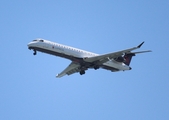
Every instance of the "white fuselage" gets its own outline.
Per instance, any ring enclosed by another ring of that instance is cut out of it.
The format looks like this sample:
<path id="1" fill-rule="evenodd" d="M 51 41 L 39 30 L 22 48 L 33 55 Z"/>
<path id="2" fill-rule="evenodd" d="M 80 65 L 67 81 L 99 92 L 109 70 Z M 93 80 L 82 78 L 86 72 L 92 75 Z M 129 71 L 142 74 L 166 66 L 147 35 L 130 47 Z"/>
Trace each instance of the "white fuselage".
<path id="1" fill-rule="evenodd" d="M 83 59 L 89 57 L 98 56 L 99 54 L 94 53 L 83 50 L 76 48 L 60 44 L 46 40 L 35 40 L 33 41 L 28 44 L 29 49 L 31 49 L 43 52 L 54 55 L 69 59 L 73 61 L 74 61 L 78 60 L 75 58 Z M 110 71 L 112 67 L 113 68 L 112 70 L 113 72 L 113 69 L 117 69 L 117 71 L 124 70 L 130 70 L 131 68 L 123 63 L 124 62 L 118 62 L 112 59 L 107 62 L 103 63 L 103 65 L 109 68 Z"/>

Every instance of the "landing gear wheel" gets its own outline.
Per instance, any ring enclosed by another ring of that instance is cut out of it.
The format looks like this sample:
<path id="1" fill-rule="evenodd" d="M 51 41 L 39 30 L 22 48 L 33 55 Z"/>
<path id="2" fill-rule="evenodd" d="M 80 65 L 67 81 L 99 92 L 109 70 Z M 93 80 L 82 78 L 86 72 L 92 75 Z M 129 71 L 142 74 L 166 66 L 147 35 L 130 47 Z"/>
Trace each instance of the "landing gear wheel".
<path id="1" fill-rule="evenodd" d="M 35 49 L 33 55 L 36 55 L 37 53 Z"/>
<path id="2" fill-rule="evenodd" d="M 82 75 L 86 73 L 84 72 L 86 71 L 82 70 L 80 71 L 80 75 Z"/>
<path id="3" fill-rule="evenodd" d="M 99 66 L 95 65 L 97 66 L 94 66 L 94 68 L 95 70 L 99 69 Z"/>

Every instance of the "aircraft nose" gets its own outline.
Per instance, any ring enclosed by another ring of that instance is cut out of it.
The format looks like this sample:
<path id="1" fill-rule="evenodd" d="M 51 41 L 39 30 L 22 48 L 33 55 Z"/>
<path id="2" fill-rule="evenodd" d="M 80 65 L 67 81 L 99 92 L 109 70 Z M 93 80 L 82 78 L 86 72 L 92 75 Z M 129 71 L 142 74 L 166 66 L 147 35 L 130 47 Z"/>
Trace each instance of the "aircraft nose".
<path id="1" fill-rule="evenodd" d="M 26 45 L 29 47 L 33 44 L 31 42 Z"/>
<path id="2" fill-rule="evenodd" d="M 30 47 L 33 47 L 35 43 L 31 42 L 27 44 L 29 50 L 30 49 L 32 48 Z"/>
<path id="3" fill-rule="evenodd" d="M 27 46 L 29 47 L 31 43 L 28 43 Z"/>
<path id="4" fill-rule="evenodd" d="M 26 45 L 29 47 L 27 48 L 31 50 L 31 47 L 30 49 L 31 44 L 29 43 Z"/>

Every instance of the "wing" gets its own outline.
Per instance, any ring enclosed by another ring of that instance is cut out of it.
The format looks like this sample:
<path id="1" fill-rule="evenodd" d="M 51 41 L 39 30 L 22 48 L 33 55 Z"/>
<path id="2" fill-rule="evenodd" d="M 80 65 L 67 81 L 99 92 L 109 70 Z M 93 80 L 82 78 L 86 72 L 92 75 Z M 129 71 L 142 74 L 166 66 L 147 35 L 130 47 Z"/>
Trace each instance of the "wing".
<path id="1" fill-rule="evenodd" d="M 80 64 L 79 64 L 75 62 L 71 62 L 71 64 L 64 70 L 59 74 L 55 77 L 59 78 L 62 77 L 65 75 L 70 75 L 80 71 L 79 66 L 80 68 Z"/>
<path id="2" fill-rule="evenodd" d="M 96 56 L 88 58 L 84 58 L 85 61 L 87 62 L 91 62 L 100 61 L 98 62 L 103 63 L 109 61 L 111 59 L 116 58 L 120 56 L 124 55 L 124 53 L 129 54 L 127 53 L 131 53 L 131 51 L 132 51 L 139 48 L 143 45 L 144 42 L 141 43 L 141 44 L 136 47 L 134 47 L 132 48 L 119 51 L 107 54 L 101 55 Z M 135 54 L 139 53 L 148 52 L 152 52 L 150 51 L 143 51 L 141 52 L 135 52 Z"/>

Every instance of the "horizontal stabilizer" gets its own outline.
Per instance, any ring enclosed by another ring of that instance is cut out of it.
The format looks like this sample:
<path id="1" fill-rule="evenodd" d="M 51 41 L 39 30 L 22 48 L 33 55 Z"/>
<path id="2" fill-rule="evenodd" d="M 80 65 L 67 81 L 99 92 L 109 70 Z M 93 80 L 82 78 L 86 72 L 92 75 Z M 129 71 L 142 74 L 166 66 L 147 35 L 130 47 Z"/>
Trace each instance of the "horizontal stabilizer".
<path id="1" fill-rule="evenodd" d="M 132 52 L 132 54 L 137 54 L 141 53 L 152 52 L 151 50 L 146 50 L 148 51 L 144 51 Z"/>

